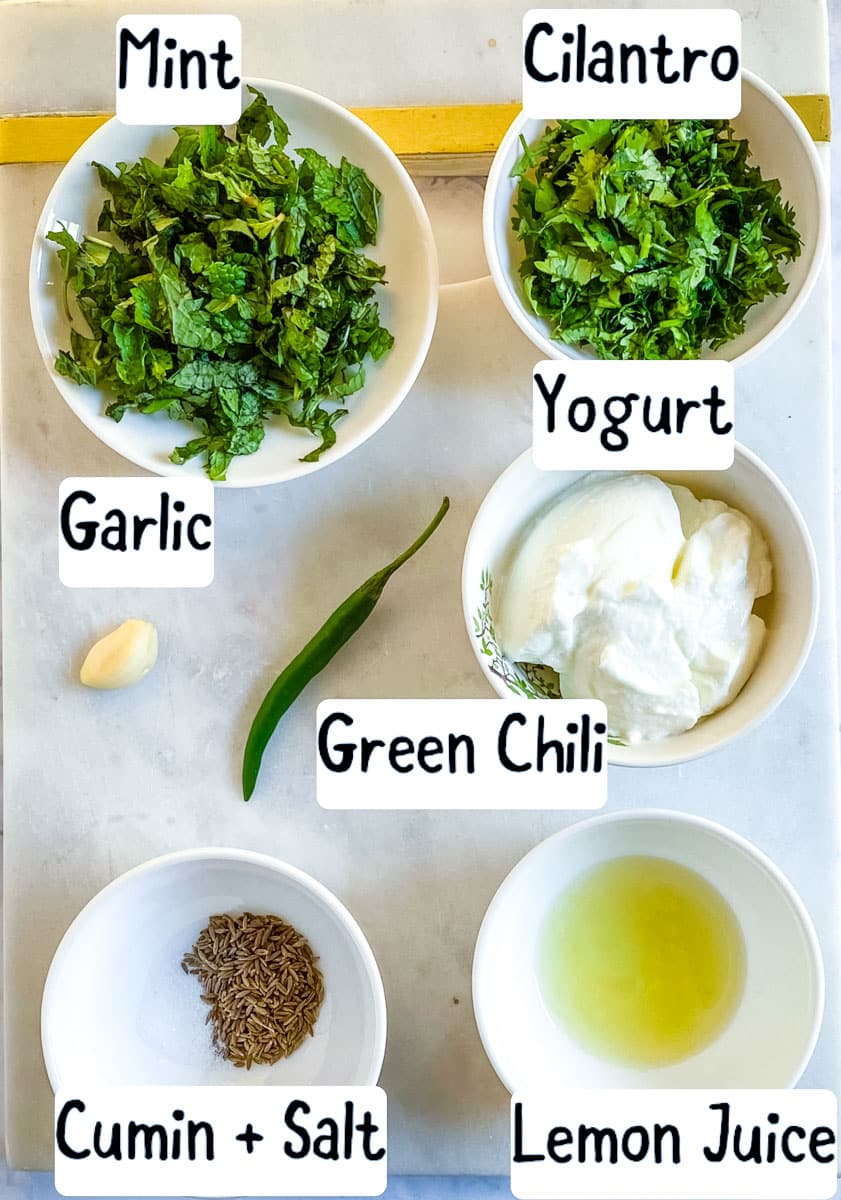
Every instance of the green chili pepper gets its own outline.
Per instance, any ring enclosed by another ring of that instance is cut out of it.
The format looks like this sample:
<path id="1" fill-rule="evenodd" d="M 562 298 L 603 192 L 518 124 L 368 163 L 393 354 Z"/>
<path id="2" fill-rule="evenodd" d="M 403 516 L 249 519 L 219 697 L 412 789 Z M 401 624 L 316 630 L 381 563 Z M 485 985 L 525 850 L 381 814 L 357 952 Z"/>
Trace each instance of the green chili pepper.
<path id="1" fill-rule="evenodd" d="M 445 497 L 435 517 L 419 537 L 391 563 L 373 575 L 346 599 L 325 622 L 314 636 L 278 677 L 268 692 L 253 721 L 244 750 L 242 773 L 243 798 L 247 801 L 253 794 L 265 749 L 279 721 L 309 682 L 324 669 L 338 651 L 355 633 L 372 613 L 390 577 L 425 544 L 442 520 L 449 507 L 449 499 Z"/>

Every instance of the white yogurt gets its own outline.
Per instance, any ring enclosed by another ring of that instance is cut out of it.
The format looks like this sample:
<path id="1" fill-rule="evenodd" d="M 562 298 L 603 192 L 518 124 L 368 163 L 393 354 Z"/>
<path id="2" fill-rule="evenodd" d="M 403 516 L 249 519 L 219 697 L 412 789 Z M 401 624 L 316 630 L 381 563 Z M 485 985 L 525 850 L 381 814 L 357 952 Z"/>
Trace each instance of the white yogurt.
<path id="1" fill-rule="evenodd" d="M 767 544 L 749 518 L 719 500 L 697 500 L 686 487 L 668 485 L 654 475 L 607 475 L 589 475 L 564 492 L 552 509 L 539 520 L 516 553 L 504 583 L 496 623 L 498 641 L 509 660 L 550 666 L 558 672 L 563 697 L 598 698 L 606 702 L 611 734 L 629 743 L 663 738 L 690 728 L 702 717 L 732 702 L 753 670 L 765 636 L 765 624 L 752 610 L 756 599 L 772 591 L 772 570 Z"/>

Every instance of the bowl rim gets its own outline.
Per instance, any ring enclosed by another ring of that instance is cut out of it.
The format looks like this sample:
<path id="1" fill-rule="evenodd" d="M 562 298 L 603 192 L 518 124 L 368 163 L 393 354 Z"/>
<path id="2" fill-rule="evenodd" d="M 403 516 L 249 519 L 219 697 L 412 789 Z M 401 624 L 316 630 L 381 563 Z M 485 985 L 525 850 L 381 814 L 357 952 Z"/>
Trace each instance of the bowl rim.
<path id="1" fill-rule="evenodd" d="M 297 462 L 278 472 L 264 472 L 246 480 L 210 481 L 219 489 L 238 489 L 266 486 L 304 477 L 337 462 L 362 445 L 381 429 L 395 413 L 414 385 L 427 357 L 437 319 L 440 279 L 437 251 L 430 220 L 417 188 L 403 164 L 384 140 L 358 116 L 332 99 L 310 89 L 268 78 L 242 77 L 243 88 L 249 85 L 265 92 L 269 89 L 294 97 L 328 114 L 331 119 L 352 126 L 382 153 L 401 184 L 418 224 L 426 281 L 425 291 L 412 296 L 412 304 L 417 305 L 422 297 L 426 310 L 422 333 L 399 387 L 394 388 L 389 399 L 376 419 L 372 419 L 355 438 L 339 438 L 326 457 L 311 463 Z M 39 351 L 53 385 L 69 408 L 97 439 L 126 461 L 159 477 L 187 477 L 177 465 L 167 463 L 167 470 L 144 454 L 129 454 L 119 436 L 119 423 L 100 427 L 102 411 L 93 411 L 76 384 L 74 394 L 55 370 L 47 335 L 44 308 L 40 294 L 39 258 L 43 254 L 47 219 L 68 170 L 91 156 L 90 145 L 102 132 L 121 124 L 112 116 L 90 135 L 63 166 L 42 207 L 36 223 L 29 260 L 29 305 L 32 325 Z M 141 128 L 161 134 L 171 127 L 149 125 Z"/>
<path id="2" fill-rule="evenodd" d="M 495 911 L 506 899 L 521 874 L 529 869 L 529 863 L 550 844 L 561 846 L 570 841 L 582 831 L 592 827 L 616 823 L 659 820 L 687 826 L 718 837 L 722 841 L 742 851 L 755 867 L 764 870 L 788 901 L 805 938 L 815 977 L 815 997 L 810 1034 L 797 1065 L 786 1088 L 794 1088 L 811 1060 L 821 1030 L 825 1007 L 825 969 L 820 941 L 810 914 L 798 891 L 777 864 L 751 840 L 731 828 L 704 816 L 678 809 L 646 808 L 602 813 L 575 821 L 531 847 L 507 873 L 493 895 L 483 916 L 475 943 L 471 971 L 471 993 L 476 1027 L 484 1050 L 498 1078 L 510 1093 L 516 1092 L 516 1085 L 502 1068 L 491 1044 L 483 1018 L 485 1006 L 478 977 L 485 959 L 491 952 L 490 927 Z"/>
<path id="3" fill-rule="evenodd" d="M 778 495 L 791 516 L 807 558 L 810 601 L 809 623 L 797 658 L 782 685 L 770 700 L 749 719 L 725 735 L 712 739 L 692 751 L 665 751 L 671 738 L 625 746 L 607 744 L 607 761 L 612 765 L 637 768 L 670 766 L 698 759 L 725 747 L 762 724 L 785 699 L 797 681 L 813 648 L 820 611 L 820 579 L 816 551 L 807 525 L 797 504 L 779 477 L 758 455 L 736 440 L 733 465 L 741 459 L 765 478 Z M 474 578 L 471 569 L 482 518 L 494 495 L 504 490 L 510 479 L 528 465 L 533 466 L 532 451 L 527 448 L 500 475 L 487 492 L 473 519 L 465 546 L 461 573 L 462 609 L 469 641 L 485 678 L 500 699 L 513 703 L 516 699 L 488 668 L 484 655 L 480 653 L 472 625 L 473 614 L 470 596 Z M 665 469 L 636 472 L 657 476 L 684 473 Z M 571 474 L 575 472 L 542 472 L 548 475 Z M 711 722 L 717 714 L 712 712 L 706 720 Z M 726 471 L 708 473 L 727 475 Z"/>
<path id="4" fill-rule="evenodd" d="M 267 870 L 298 885 L 320 901 L 336 919 L 348 937 L 362 964 L 373 994 L 374 1042 L 370 1061 L 366 1068 L 365 1084 L 374 1086 L 378 1083 L 384 1061 L 387 1033 L 387 1005 L 381 973 L 372 949 L 356 919 L 340 899 L 321 882 L 303 870 L 271 855 L 251 850 L 220 846 L 206 846 L 171 852 L 148 859 L 123 872 L 94 894 L 75 916 L 62 935 L 51 960 L 43 988 L 40 1009 L 40 1028 L 42 1055 L 50 1084 L 55 1093 L 61 1084 L 55 1061 L 55 1042 L 51 1027 L 51 1014 L 58 996 L 59 975 L 72 950 L 72 945 L 86 919 L 106 904 L 111 894 L 139 876 L 183 862 L 204 862 L 217 859 L 242 863 Z"/>
<path id="5" fill-rule="evenodd" d="M 755 73 L 743 68 L 741 72 L 741 82 L 760 94 L 787 119 L 793 134 L 802 147 L 809 162 L 818 198 L 817 236 L 806 276 L 786 312 L 754 345 L 734 357 L 727 357 L 725 344 L 723 360 L 742 366 L 752 360 L 774 343 L 796 319 L 812 293 L 825 261 L 829 240 L 829 188 L 826 174 L 813 141 L 800 117 L 780 93 Z M 512 146 L 516 142 L 529 118 L 521 110 L 507 129 L 491 163 L 483 200 L 482 227 L 484 248 L 490 274 L 498 295 L 509 314 L 523 333 L 548 359 L 576 359 L 601 361 L 598 356 L 584 353 L 551 339 L 535 327 L 534 321 L 540 319 L 527 311 L 500 259 L 494 210 L 498 193 L 508 176 L 506 166 Z"/>

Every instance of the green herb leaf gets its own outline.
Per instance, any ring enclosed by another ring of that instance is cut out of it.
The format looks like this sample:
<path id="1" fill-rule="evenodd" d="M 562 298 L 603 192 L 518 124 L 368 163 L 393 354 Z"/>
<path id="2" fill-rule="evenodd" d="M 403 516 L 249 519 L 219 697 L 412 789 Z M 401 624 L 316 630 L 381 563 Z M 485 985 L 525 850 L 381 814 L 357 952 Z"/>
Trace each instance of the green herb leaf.
<path id="1" fill-rule="evenodd" d="M 99 180 L 107 195 L 97 225 L 120 244 L 90 236 L 77 242 L 66 228 L 51 232 L 66 279 L 89 330 L 72 329 L 70 348 L 59 353 L 55 369 L 78 384 L 98 386 L 110 392 L 105 411 L 117 421 L 127 412 L 161 413 L 196 424 L 199 435 L 172 451 L 175 464 L 201 455 L 210 478 L 223 480 L 232 459 L 258 450 L 269 418 L 278 413 L 319 440 L 302 461 L 314 461 L 336 441 L 335 424 L 347 413 L 343 402 L 365 384 L 364 359 L 379 360 L 393 346 L 393 337 L 381 324 L 374 290 L 384 282 L 384 268 L 360 252 L 377 239 L 380 193 L 362 169 L 343 159 L 337 166 L 312 149 L 301 149 L 297 164 L 285 153 L 290 130 L 261 93 L 252 88 L 253 98 L 231 137 L 221 127 L 177 128 L 178 142 L 163 165 L 146 158 L 112 168 L 96 163 Z"/>
<path id="2" fill-rule="evenodd" d="M 525 293 L 534 312 L 548 320 L 553 338 L 571 345 L 587 345 L 603 358 L 695 358 L 707 344 L 715 349 L 743 333 L 747 312 L 768 296 L 781 294 L 788 288 L 779 264 L 797 258 L 802 248 L 791 207 L 780 200 L 778 180 L 767 180 L 748 161 L 748 143 L 735 137 L 729 123 L 720 121 L 565 121 L 549 127 L 533 147 L 526 146 L 512 173 L 520 178 L 513 225 L 526 250 L 520 271 Z"/>

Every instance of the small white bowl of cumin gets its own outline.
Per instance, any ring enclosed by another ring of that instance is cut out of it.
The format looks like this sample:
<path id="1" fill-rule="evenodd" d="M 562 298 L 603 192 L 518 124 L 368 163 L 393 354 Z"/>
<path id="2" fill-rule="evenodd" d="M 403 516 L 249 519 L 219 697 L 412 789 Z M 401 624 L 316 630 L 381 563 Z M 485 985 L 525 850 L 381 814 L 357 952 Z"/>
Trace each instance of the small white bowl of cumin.
<path id="1" fill-rule="evenodd" d="M 41 1026 L 44 1061 L 53 1089 L 99 1083 L 135 1085 L 267 1084 L 282 1085 L 368 1085 L 379 1081 L 386 1041 L 386 1003 L 380 974 L 370 947 L 352 915 L 328 889 L 301 870 L 266 855 L 244 850 L 211 847 L 180 852 L 148 861 L 120 876 L 92 899 L 69 926 L 53 958 L 42 997 Z"/>

